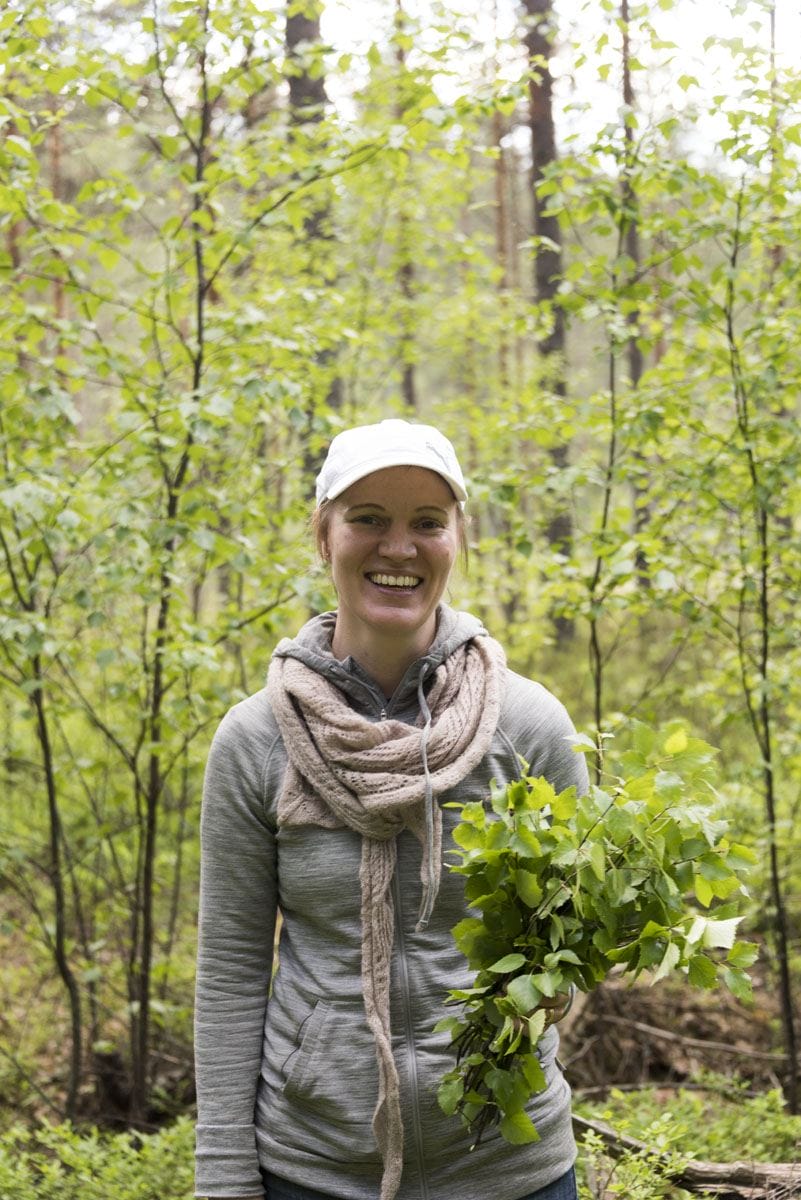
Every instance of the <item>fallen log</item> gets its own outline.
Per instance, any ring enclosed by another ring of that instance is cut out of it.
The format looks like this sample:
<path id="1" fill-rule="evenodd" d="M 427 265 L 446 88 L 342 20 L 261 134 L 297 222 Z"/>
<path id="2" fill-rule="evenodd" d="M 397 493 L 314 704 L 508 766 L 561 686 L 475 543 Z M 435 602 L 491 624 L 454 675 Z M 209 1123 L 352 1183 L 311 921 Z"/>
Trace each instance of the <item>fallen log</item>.
<path id="1" fill-rule="evenodd" d="M 767 1163 L 748 1161 L 725 1163 L 706 1162 L 692 1160 L 676 1171 L 665 1164 L 665 1176 L 687 1191 L 703 1193 L 727 1200 L 787 1200 L 791 1197 L 801 1196 L 801 1163 Z M 629 1135 L 618 1133 L 605 1124 L 573 1115 L 573 1126 L 577 1135 L 591 1131 L 599 1138 L 610 1157 L 619 1158 L 628 1153 L 645 1154 L 658 1161 L 659 1157 L 647 1144 Z"/>

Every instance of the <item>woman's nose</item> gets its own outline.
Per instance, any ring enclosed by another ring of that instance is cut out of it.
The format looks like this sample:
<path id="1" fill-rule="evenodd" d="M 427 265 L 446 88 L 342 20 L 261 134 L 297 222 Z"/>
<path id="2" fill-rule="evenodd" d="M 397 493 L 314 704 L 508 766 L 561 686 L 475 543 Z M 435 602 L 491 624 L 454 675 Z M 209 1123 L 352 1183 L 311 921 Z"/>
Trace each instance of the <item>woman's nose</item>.
<path id="1" fill-rule="evenodd" d="M 379 553 L 386 558 L 397 560 L 414 557 L 416 553 L 416 546 L 409 530 L 401 527 L 392 526 L 386 530 L 379 543 Z"/>

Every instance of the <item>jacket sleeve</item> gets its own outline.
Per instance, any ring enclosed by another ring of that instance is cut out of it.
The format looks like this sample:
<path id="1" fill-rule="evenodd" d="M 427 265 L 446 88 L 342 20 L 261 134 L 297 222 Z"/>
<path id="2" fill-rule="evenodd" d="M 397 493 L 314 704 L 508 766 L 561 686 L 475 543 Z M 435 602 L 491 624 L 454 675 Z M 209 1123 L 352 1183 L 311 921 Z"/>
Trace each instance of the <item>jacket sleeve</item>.
<path id="1" fill-rule="evenodd" d="M 264 735 L 264 721 L 254 721 L 248 700 L 230 711 L 215 734 L 206 770 L 201 819 L 201 874 L 195 1021 L 195 1049 L 198 1108 L 196 1169 L 196 1195 L 212 1197 L 251 1197 L 264 1195 L 256 1148 L 254 1111 L 261 1061 L 264 1020 L 271 976 L 277 903 L 275 829 L 268 818 L 262 782 L 269 746 Z"/>
<path id="2" fill-rule="evenodd" d="M 585 754 L 574 751 L 571 739 L 577 732 L 564 706 L 542 685 L 510 672 L 502 719 L 516 749 L 528 763 L 528 774 L 533 777 L 546 777 L 558 793 L 573 785 L 581 795 L 590 786 Z"/>

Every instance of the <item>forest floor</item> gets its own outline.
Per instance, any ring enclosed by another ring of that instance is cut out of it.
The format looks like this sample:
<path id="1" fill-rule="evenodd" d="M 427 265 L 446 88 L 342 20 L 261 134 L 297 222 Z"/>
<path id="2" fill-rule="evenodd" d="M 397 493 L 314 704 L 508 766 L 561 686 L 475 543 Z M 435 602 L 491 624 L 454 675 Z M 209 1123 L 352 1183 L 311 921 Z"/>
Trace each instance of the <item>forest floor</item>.
<path id="1" fill-rule="evenodd" d="M 765 968 L 759 965 L 752 969 L 754 1003 L 744 1005 L 725 990 L 705 991 L 688 987 L 681 979 L 665 980 L 653 987 L 643 982 L 630 986 L 612 978 L 590 995 L 578 994 L 569 1015 L 560 1023 L 560 1057 L 577 1101 L 601 1099 L 612 1088 L 627 1091 L 649 1086 L 664 1090 L 666 1099 L 677 1087 L 702 1086 L 705 1077 L 732 1078 L 733 1088 L 763 1093 L 781 1086 L 783 1071 L 780 1016 L 775 989 Z M 56 979 L 38 976 L 18 932 L 0 931 L 0 1127 L 15 1117 L 52 1119 L 63 1097 L 63 1054 L 67 1025 L 62 991 Z M 191 1108 L 193 1100 L 191 1050 L 187 1034 L 166 1041 L 157 1057 L 156 1087 L 162 1098 L 161 1114 L 153 1113 L 155 1125 Z M 109 1046 L 107 1053 L 96 1054 L 97 1079 L 86 1086 L 81 1105 L 82 1116 L 114 1128 L 125 1122 L 125 1067 L 118 1049 Z"/>
<path id="2" fill-rule="evenodd" d="M 590 995 L 578 995 L 572 1009 L 561 1025 L 561 1058 L 576 1097 L 600 1096 L 611 1087 L 626 1090 L 652 1085 L 670 1087 L 690 1085 L 708 1075 L 731 1076 L 758 1093 L 781 1085 L 784 1059 L 781 1049 L 780 1016 L 772 983 L 758 967 L 752 971 L 754 994 L 753 1004 L 743 1004 L 725 990 L 704 991 L 687 987 L 681 980 L 663 981 L 654 987 L 642 982 L 633 986 L 611 979 Z"/>
<path id="3" fill-rule="evenodd" d="M 620 1196 L 683 1200 L 712 1195 L 730 1200 L 778 1200 L 801 1195 L 801 1120 L 788 1112 L 782 1100 L 786 1058 L 781 1051 L 781 1022 L 775 987 L 761 965 L 752 969 L 753 1003 L 742 1003 L 725 990 L 701 991 L 676 978 L 651 986 L 643 981 L 631 986 L 613 978 L 588 996 L 580 995 L 561 1026 L 561 1058 L 574 1094 L 574 1122 L 581 1146 L 579 1157 L 585 1187 L 596 1200 L 620 1200 Z"/>

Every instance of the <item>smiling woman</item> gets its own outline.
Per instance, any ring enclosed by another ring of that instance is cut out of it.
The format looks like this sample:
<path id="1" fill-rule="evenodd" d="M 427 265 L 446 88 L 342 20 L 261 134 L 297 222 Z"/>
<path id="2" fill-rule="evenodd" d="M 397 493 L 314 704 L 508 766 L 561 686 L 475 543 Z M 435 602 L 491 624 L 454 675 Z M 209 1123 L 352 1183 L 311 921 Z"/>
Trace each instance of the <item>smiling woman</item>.
<path id="1" fill-rule="evenodd" d="M 390 420 L 342 432 L 333 442 L 317 482 L 316 538 L 337 592 L 337 610 L 315 618 L 274 650 L 266 688 L 231 710 L 215 736 L 207 771 L 202 818 L 203 861 L 196 1020 L 198 1111 L 197 1195 L 278 1200 L 432 1200 L 457 1196 L 462 1200 L 573 1200 L 575 1193 L 569 1091 L 556 1062 L 557 1034 L 552 1026 L 539 1045 L 548 1087 L 533 1099 L 530 1114 L 543 1138 L 535 1145 L 513 1147 L 495 1135 L 471 1151 L 469 1137 L 436 1105 L 437 1084 L 454 1063 L 446 1035 L 435 1031 L 448 989 L 470 984 L 450 930 L 468 912 L 458 875 L 440 877 L 444 837 L 457 822 L 447 802 L 489 798 L 490 779 L 502 785 L 520 776 L 522 759 L 558 789 L 587 786 L 584 758 L 571 751 L 572 724 L 559 702 L 541 686 L 507 669 L 502 649 L 476 619 L 441 602 L 464 534 L 465 482 L 451 443 L 432 427 Z M 274 925 L 281 906 L 280 966 L 272 980 Z"/>

